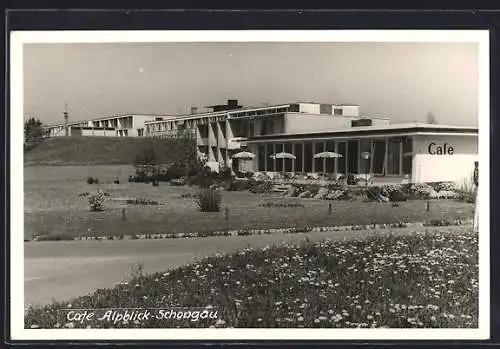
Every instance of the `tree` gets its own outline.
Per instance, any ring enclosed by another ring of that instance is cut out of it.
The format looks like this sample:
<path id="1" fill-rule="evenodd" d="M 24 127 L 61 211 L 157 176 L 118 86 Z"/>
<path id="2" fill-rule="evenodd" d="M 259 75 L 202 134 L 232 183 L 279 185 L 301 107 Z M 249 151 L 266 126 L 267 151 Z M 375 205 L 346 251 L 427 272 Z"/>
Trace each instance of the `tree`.
<path id="1" fill-rule="evenodd" d="M 31 117 L 25 121 L 24 126 L 24 147 L 25 151 L 32 149 L 36 146 L 42 142 L 47 135 L 47 133 L 43 127 L 43 125 L 40 120 L 33 118 L 35 117 Z"/>
<path id="2" fill-rule="evenodd" d="M 429 112 L 427 116 L 427 123 L 430 124 L 436 124 L 438 123 L 437 120 L 432 112 Z"/>

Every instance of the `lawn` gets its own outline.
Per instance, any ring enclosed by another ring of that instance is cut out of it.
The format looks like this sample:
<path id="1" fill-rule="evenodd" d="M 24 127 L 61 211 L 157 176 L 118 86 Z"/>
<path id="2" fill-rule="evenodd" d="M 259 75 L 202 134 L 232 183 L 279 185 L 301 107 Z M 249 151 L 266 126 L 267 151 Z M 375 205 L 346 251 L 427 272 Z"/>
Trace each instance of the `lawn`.
<path id="1" fill-rule="evenodd" d="M 274 328 L 279 327 L 370 328 L 475 328 L 478 324 L 478 236 L 470 232 L 457 234 L 447 233 L 418 233 L 407 235 L 374 235 L 369 237 L 339 241 L 304 242 L 300 244 L 273 246 L 262 249 L 247 248 L 235 254 L 217 255 L 171 271 L 144 276 L 139 273 L 128 282 L 121 283 L 112 289 L 101 289 L 92 294 L 65 302 L 28 309 L 25 318 L 26 328 L 131 327 L 163 328 L 170 327 L 251 327 Z M 94 319 L 83 323 L 66 321 L 57 310 L 66 309 L 139 308 L 147 309 L 171 307 L 199 307 L 217 312 L 219 319 L 198 321 L 152 318 L 143 321 L 110 323 Z"/>
<path id="2" fill-rule="evenodd" d="M 168 233 L 238 229 L 258 229 L 312 226 L 326 226 L 379 223 L 412 222 L 416 221 L 469 219 L 473 217 L 473 205 L 452 200 L 431 200 L 430 212 L 426 212 L 426 201 L 414 201 L 402 202 L 399 207 L 392 207 L 390 203 L 383 203 L 356 201 L 332 201 L 290 198 L 278 198 L 276 194 L 255 195 L 247 192 L 223 192 L 223 209 L 217 213 L 201 213 L 192 197 L 181 197 L 186 194 L 195 194 L 196 188 L 190 187 L 174 187 L 162 182 L 158 188 L 145 184 L 127 182 L 127 176 L 133 172 L 132 166 L 41 166 L 39 167 L 25 167 L 24 197 L 25 217 L 25 237 L 29 238 L 35 235 L 62 234 L 73 236 L 91 235 L 121 235 L 145 233 Z M 87 199 L 78 195 L 98 188 L 111 194 L 111 199 L 106 201 L 104 212 L 90 212 Z M 124 197 L 148 199 L 158 201 L 161 205 L 126 205 L 113 199 Z M 266 207 L 258 205 L 274 201 L 294 203 L 300 200 L 303 207 Z M 100 178 L 100 185 L 90 185 L 85 182 L 88 176 Z M 225 206 L 230 210 L 227 221 L 224 216 Z M 120 177 L 120 184 L 112 184 L 114 177 Z M 332 216 L 328 214 L 328 204 L 332 203 Z M 126 220 L 122 218 L 122 208 L 126 208 Z"/>

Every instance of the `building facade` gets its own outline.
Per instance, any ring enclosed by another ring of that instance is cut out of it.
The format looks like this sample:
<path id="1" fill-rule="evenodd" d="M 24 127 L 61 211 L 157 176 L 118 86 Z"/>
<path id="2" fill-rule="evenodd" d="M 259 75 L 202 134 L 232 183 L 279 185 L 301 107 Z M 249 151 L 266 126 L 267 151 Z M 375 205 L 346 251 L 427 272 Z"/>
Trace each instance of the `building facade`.
<path id="1" fill-rule="evenodd" d="M 193 107 L 190 114 L 177 116 L 170 115 L 128 114 L 77 122 L 48 126 L 49 137 L 66 136 L 153 137 L 179 137 L 180 131 L 191 133 L 196 139 L 198 151 L 204 154 L 210 168 L 217 170 L 222 166 L 230 167 L 235 171 L 301 174 L 324 174 L 330 176 L 348 175 L 373 177 L 376 181 L 401 182 L 460 181 L 469 176 L 474 168 L 474 161 L 478 160 L 478 128 L 415 123 L 409 124 L 392 124 L 388 118 L 362 116 L 357 105 L 303 102 L 248 108 L 241 107 L 236 100 L 228 100 L 227 104 L 209 106 L 210 111 L 199 113 Z M 234 155 L 243 150 L 251 152 L 256 156 L 251 160 L 233 159 Z M 339 158 L 316 159 L 314 155 L 326 151 L 341 154 Z M 294 159 L 273 159 L 272 155 L 281 152 L 290 153 Z"/>
<path id="2" fill-rule="evenodd" d="M 117 137 L 141 137 L 145 136 L 145 123 L 149 121 L 157 121 L 167 119 L 173 116 L 150 114 L 125 114 L 89 120 L 63 123 L 55 125 L 50 125 L 44 126 L 48 137 L 75 136 L 94 136 Z"/>
<path id="3" fill-rule="evenodd" d="M 351 127 L 331 132 L 254 137 L 248 141 L 248 150 L 257 155 L 252 161 L 251 169 L 260 172 L 281 172 L 306 174 L 317 173 L 373 178 L 377 182 L 406 182 L 417 183 L 422 182 L 453 181 L 460 182 L 470 177 L 474 169 L 474 162 L 478 160 L 478 147 L 477 128 L 472 128 L 418 124 L 397 124 L 386 126 Z M 338 158 L 314 158 L 314 155 L 325 151 L 334 152 L 343 156 Z M 273 159 L 271 154 L 286 152 L 294 155 L 295 159 Z"/>
<path id="4" fill-rule="evenodd" d="M 408 124 L 391 124 L 389 119 L 361 116 L 357 105 L 339 105 L 303 102 L 254 108 L 243 108 L 230 100 L 227 105 L 211 106 L 212 112 L 188 115 L 145 123 L 146 136 L 157 137 L 175 137 L 180 130 L 187 130 L 196 135 L 198 150 L 207 156 L 209 166 L 215 170 L 221 165 L 250 172 L 305 174 L 352 175 L 359 177 L 368 176 L 379 182 L 403 182 L 461 181 L 469 176 L 478 157 L 478 129 L 474 127 L 462 127 L 416 123 Z M 256 155 L 253 160 L 233 160 L 232 155 L 243 150 L 249 151 Z M 343 157 L 328 159 L 315 159 L 314 155 L 325 151 L 334 152 Z M 292 154 L 295 159 L 273 159 L 272 155 L 281 152 Z"/>

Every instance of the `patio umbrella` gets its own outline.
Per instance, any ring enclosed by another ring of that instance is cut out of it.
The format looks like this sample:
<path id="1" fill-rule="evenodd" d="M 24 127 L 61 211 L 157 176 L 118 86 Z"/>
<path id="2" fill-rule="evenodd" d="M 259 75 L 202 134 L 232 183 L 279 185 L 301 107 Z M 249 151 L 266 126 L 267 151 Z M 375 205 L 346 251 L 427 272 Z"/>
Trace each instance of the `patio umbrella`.
<path id="1" fill-rule="evenodd" d="M 232 156 L 233 159 L 251 159 L 255 158 L 255 154 L 252 153 L 247 151 L 242 151 L 237 153 Z"/>
<path id="2" fill-rule="evenodd" d="M 321 152 L 314 155 L 314 158 L 339 158 L 344 156 L 338 153 L 326 151 L 327 152 Z"/>
<path id="3" fill-rule="evenodd" d="M 314 155 L 314 158 L 317 159 L 335 158 L 339 158 L 343 157 L 343 155 L 338 153 L 327 151 L 323 152 L 321 152 Z M 326 173 L 326 169 L 324 172 L 324 176 Z"/>
<path id="4" fill-rule="evenodd" d="M 242 151 L 237 153 L 232 156 L 233 159 L 244 160 L 250 160 L 255 158 L 255 154 L 252 153 L 247 151 Z M 246 171 L 241 170 L 240 164 L 237 165 L 242 173 L 246 173 Z"/>
<path id="5" fill-rule="evenodd" d="M 290 153 L 282 152 L 274 154 L 273 153 L 270 157 L 270 158 L 275 159 L 296 159 L 296 156 Z"/>
<path id="6" fill-rule="evenodd" d="M 290 153 L 284 152 L 279 152 L 281 153 L 272 154 L 270 157 L 270 158 L 275 159 L 296 159 L 296 156 Z M 282 172 L 284 175 L 285 169 L 283 165 L 283 170 Z"/>

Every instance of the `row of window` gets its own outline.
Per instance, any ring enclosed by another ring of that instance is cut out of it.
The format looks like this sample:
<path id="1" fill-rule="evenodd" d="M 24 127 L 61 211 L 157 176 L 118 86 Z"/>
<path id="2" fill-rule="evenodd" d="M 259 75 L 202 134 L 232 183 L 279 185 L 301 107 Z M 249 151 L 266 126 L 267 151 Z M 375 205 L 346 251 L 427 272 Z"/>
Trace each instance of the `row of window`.
<path id="1" fill-rule="evenodd" d="M 411 175 L 412 167 L 412 138 L 387 138 L 385 139 L 337 140 L 321 141 L 310 141 L 298 143 L 270 144 L 258 145 L 258 162 L 257 166 L 259 171 L 290 172 L 299 172 L 303 173 L 318 172 L 349 174 L 403 175 Z M 314 155 L 325 151 L 338 153 L 343 156 L 339 158 L 314 158 Z M 282 152 L 294 154 L 297 159 L 273 159 L 270 155 Z"/>

